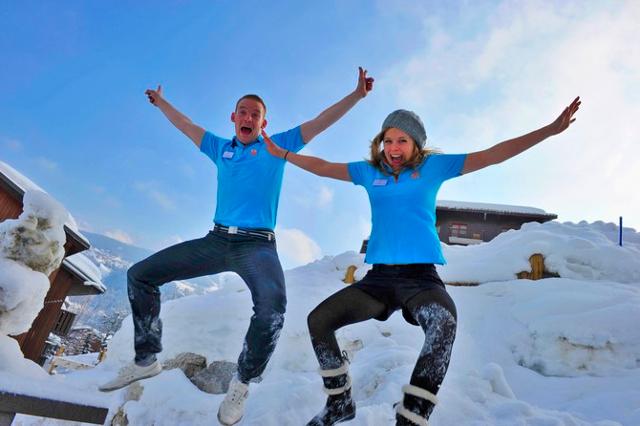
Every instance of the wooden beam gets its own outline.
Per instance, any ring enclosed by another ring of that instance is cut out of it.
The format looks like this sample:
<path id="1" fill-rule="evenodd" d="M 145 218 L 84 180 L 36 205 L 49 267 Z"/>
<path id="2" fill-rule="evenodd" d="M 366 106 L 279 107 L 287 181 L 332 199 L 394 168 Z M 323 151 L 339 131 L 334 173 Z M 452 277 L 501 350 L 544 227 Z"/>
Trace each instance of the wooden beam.
<path id="1" fill-rule="evenodd" d="M 62 401 L 9 392 L 0 390 L 0 420 L 8 419 L 18 413 L 41 417 L 97 424 L 103 424 L 108 413 L 107 408 Z"/>

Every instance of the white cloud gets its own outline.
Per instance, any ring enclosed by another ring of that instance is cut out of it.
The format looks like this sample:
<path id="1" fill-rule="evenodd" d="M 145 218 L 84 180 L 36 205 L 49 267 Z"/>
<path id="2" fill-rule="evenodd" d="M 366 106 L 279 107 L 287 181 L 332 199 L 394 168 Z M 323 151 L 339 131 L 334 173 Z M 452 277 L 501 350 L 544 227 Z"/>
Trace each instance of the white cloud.
<path id="1" fill-rule="evenodd" d="M 295 267 L 309 263 L 321 257 L 322 252 L 318 244 L 301 230 L 293 228 L 278 228 L 276 231 L 278 252 L 285 268 Z"/>
<path id="2" fill-rule="evenodd" d="M 327 209 L 332 206 L 334 197 L 334 190 L 325 185 L 320 185 L 319 187 L 309 190 L 307 187 L 303 193 L 295 195 L 295 200 L 301 205 L 308 208 L 316 208 Z"/>
<path id="3" fill-rule="evenodd" d="M 327 207 L 332 204 L 334 195 L 334 191 L 328 187 L 322 184 L 318 193 L 317 200 L 317 205 L 320 207 Z"/>
<path id="4" fill-rule="evenodd" d="M 134 242 L 133 238 L 123 230 L 115 229 L 117 230 L 109 230 L 104 232 L 105 235 L 111 238 L 124 243 L 129 244 L 133 244 Z"/>
<path id="5" fill-rule="evenodd" d="M 420 112 L 429 111 L 431 115 L 441 106 L 440 130 L 447 135 L 446 146 L 439 146 L 448 152 L 468 152 L 486 148 L 501 140 L 520 135 L 552 121 L 576 95 L 581 95 L 583 103 L 575 124 L 564 134 L 547 141 L 518 158 L 465 179 L 475 182 L 467 192 L 476 197 L 492 196 L 495 203 L 517 198 L 526 204 L 536 204 L 559 214 L 561 219 L 614 220 L 621 214 L 629 217 L 631 226 L 640 226 L 640 197 L 633 196 L 635 182 L 640 181 L 640 171 L 632 162 L 639 157 L 640 113 L 640 3 L 636 1 L 605 3 L 561 2 L 514 2 L 506 1 L 484 19 L 485 31 L 463 32 L 458 28 L 446 28 L 431 17 L 424 21 L 428 36 L 424 48 L 406 61 L 393 67 L 384 78 L 397 95 L 397 101 Z"/>
<path id="6" fill-rule="evenodd" d="M 371 233 L 372 226 L 370 218 L 369 218 L 361 216 L 358 219 L 358 228 L 360 233 L 363 240 L 369 238 Z"/>
<path id="7" fill-rule="evenodd" d="M 161 191 L 156 188 L 156 184 L 152 182 L 137 182 L 134 184 L 134 188 L 147 196 L 151 200 L 157 204 L 161 207 L 166 210 L 174 210 L 176 207 L 174 202 L 168 195 Z"/>

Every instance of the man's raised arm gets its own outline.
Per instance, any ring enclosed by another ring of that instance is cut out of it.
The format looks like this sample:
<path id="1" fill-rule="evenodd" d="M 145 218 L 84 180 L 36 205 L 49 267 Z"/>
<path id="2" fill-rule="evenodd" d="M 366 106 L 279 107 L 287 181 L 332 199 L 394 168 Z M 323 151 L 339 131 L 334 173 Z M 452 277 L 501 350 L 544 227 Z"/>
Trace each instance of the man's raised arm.
<path id="1" fill-rule="evenodd" d="M 301 129 L 302 138 L 305 144 L 311 141 L 313 138 L 333 124 L 343 116 L 361 99 L 365 97 L 372 90 L 374 79 L 367 76 L 367 71 L 359 67 L 359 74 L 358 83 L 356 89 L 338 102 L 325 110 L 315 118 L 302 124 Z"/>
<path id="2" fill-rule="evenodd" d="M 179 111 L 163 98 L 162 93 L 162 88 L 160 84 L 156 90 L 149 89 L 144 92 L 148 97 L 150 102 L 161 110 L 163 114 L 167 117 L 172 124 L 193 141 L 193 142 L 199 149 L 202 138 L 205 132 L 203 128 L 195 124 L 186 116 Z"/>

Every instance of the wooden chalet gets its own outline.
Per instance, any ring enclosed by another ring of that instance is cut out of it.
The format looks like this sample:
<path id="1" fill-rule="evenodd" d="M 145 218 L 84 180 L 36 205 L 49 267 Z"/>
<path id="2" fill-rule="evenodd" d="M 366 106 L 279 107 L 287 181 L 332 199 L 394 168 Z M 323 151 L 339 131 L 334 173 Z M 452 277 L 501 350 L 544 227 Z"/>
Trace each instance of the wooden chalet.
<path id="1" fill-rule="evenodd" d="M 490 241 L 501 233 L 512 229 L 519 230 L 524 223 L 533 222 L 543 223 L 557 218 L 556 214 L 547 213 L 541 209 L 531 207 L 485 203 L 438 200 L 436 207 L 436 227 L 440 241 L 450 245 L 464 245 L 477 244 Z M 366 253 L 368 240 L 364 240 L 359 253 Z"/>
<path id="2" fill-rule="evenodd" d="M 436 213 L 436 227 L 441 241 L 451 245 L 467 245 L 490 241 L 501 233 L 512 229 L 519 230 L 524 223 L 533 222 L 543 223 L 557 218 L 556 214 L 547 213 L 541 209 L 531 207 L 483 203 L 440 200 L 437 204 Z"/>
<path id="3" fill-rule="evenodd" d="M 50 289 L 45 298 L 43 307 L 27 332 L 17 336 L 13 336 L 19 343 L 25 357 L 41 364 L 45 361 L 42 356 L 46 340 L 51 332 L 55 332 L 60 335 L 65 335 L 70 329 L 75 318 L 75 314 L 61 309 L 67 296 L 102 294 L 105 290 L 104 286 L 82 267 L 82 263 L 74 259 L 73 255 L 88 249 L 90 245 L 89 241 L 76 229 L 74 224 L 69 222 L 63 227 L 66 235 L 65 252 L 65 257 L 60 267 L 49 275 Z M 0 162 L 0 222 L 9 219 L 17 219 L 23 210 L 23 197 L 26 189 L 41 189 L 4 163 Z"/>

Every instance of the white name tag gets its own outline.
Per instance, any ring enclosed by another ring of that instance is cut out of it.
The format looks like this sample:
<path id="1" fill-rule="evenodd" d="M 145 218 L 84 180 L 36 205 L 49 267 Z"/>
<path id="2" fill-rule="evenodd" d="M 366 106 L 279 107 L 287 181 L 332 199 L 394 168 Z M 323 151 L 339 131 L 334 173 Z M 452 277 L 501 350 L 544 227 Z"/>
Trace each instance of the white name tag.
<path id="1" fill-rule="evenodd" d="M 230 151 L 226 151 L 224 152 L 223 153 L 223 158 L 225 158 L 229 159 L 233 157 L 234 156 L 234 152 Z"/>
<path id="2" fill-rule="evenodd" d="M 387 185 L 388 179 L 375 179 L 373 182 L 373 186 L 383 186 Z"/>

